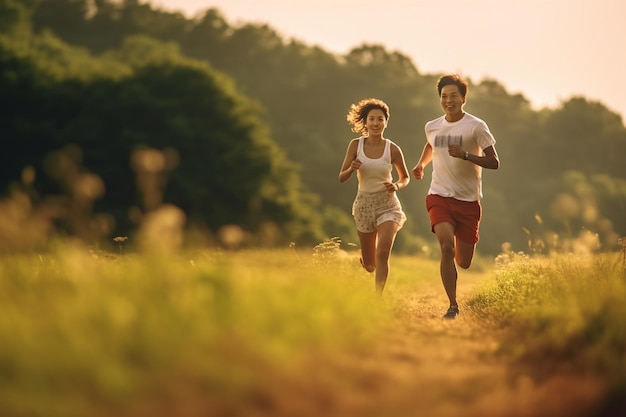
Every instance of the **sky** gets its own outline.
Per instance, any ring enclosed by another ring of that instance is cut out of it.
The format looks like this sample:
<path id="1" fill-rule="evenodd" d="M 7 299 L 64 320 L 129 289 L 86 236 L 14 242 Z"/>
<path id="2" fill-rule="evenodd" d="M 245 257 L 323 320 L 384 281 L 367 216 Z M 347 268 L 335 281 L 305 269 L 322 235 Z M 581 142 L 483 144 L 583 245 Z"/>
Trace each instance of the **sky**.
<path id="1" fill-rule="evenodd" d="M 230 25 L 249 23 L 266 23 L 286 39 L 294 39 L 311 46 L 316 45 L 331 53 L 344 54 L 363 43 L 383 45 L 388 51 L 396 51 L 410 57 L 421 74 L 456 72 L 476 83 L 486 78 L 497 80 L 512 94 L 522 93 L 535 108 L 554 107 L 574 96 L 583 96 L 589 100 L 600 102 L 626 120 L 626 24 L 626 1 L 620 0 L 148 0 L 152 5 L 171 11 L 179 11 L 190 17 L 210 8 L 218 9 Z"/>

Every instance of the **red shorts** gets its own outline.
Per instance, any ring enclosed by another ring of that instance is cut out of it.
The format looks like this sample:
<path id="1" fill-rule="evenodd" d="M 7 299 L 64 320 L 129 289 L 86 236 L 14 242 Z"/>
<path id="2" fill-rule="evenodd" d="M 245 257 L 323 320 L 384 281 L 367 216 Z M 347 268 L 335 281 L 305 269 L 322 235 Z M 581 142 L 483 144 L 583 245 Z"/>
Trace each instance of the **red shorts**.
<path id="1" fill-rule="evenodd" d="M 430 193 L 426 198 L 426 207 L 429 214 L 431 225 L 431 229 L 434 233 L 434 226 L 439 223 L 446 222 L 454 225 L 454 233 L 458 240 L 468 243 L 475 244 L 479 241 L 479 235 L 478 230 L 482 211 L 481 206 L 479 201 L 463 201 L 450 197 L 444 197 Z"/>

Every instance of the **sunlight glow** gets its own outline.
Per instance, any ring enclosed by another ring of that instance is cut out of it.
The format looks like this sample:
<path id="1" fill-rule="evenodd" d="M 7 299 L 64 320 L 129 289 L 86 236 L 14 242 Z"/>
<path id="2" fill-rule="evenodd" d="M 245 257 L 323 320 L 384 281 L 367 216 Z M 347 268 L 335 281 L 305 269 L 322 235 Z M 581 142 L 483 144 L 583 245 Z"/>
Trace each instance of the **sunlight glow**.
<path id="1" fill-rule="evenodd" d="M 618 0 L 530 0 L 523 2 L 504 2 L 497 0 L 450 0 L 444 4 L 435 0 L 391 0 L 381 4 L 379 0 L 348 1 L 320 0 L 315 2 L 287 0 L 153 0 L 151 4 L 170 10 L 183 11 L 189 18 L 210 8 L 217 8 L 231 25 L 250 22 L 268 24 L 284 37 L 296 39 L 311 45 L 318 45 L 330 52 L 342 54 L 363 43 L 381 44 L 411 57 L 418 70 L 423 73 L 457 72 L 477 82 L 484 78 L 494 78 L 513 93 L 521 92 L 536 107 L 553 107 L 576 94 L 599 101 L 626 119 L 626 97 L 612 80 L 621 78 L 626 65 L 626 54 L 617 53 L 615 47 L 626 40 L 626 34 L 621 21 L 626 14 L 626 3 Z M 454 10 L 456 17 L 448 16 L 444 10 Z"/>

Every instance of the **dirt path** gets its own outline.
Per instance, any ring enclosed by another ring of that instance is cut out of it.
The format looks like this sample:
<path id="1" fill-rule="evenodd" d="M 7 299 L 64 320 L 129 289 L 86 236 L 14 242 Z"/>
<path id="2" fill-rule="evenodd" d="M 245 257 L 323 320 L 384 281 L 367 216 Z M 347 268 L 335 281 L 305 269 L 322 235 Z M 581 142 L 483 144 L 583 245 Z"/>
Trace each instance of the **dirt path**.
<path id="1" fill-rule="evenodd" d="M 413 294 L 407 294 L 398 308 L 398 319 L 390 323 L 388 330 L 374 346 L 364 346 L 359 351 L 328 358 L 313 357 L 304 367 L 308 372 L 286 377 L 252 392 L 242 415 L 251 416 L 330 416 L 351 417 L 470 416 L 545 417 L 566 416 L 570 417 L 595 415 L 591 407 L 599 393 L 600 385 L 594 381 L 560 375 L 541 380 L 532 377 L 532 369 L 521 369 L 507 362 L 506 357 L 498 354 L 498 335 L 489 333 L 461 311 L 461 315 L 454 321 L 442 321 L 442 289 L 439 282 L 435 282 Z M 466 273 L 460 280 L 459 292 L 461 303 L 480 276 Z"/>

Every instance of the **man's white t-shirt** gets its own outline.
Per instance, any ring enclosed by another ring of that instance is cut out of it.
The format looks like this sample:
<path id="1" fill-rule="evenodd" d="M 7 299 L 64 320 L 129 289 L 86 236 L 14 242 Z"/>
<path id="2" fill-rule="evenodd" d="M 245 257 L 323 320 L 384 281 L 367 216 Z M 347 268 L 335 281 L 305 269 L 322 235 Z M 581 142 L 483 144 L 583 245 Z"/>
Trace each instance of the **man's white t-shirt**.
<path id="1" fill-rule="evenodd" d="M 485 122 L 466 112 L 461 119 L 455 122 L 446 122 L 445 115 L 426 123 L 425 130 L 427 141 L 431 145 L 433 153 L 433 162 L 432 180 L 428 194 L 435 194 L 445 197 L 451 197 L 463 201 L 476 201 L 482 198 L 482 167 L 464 159 L 450 156 L 448 152 L 448 146 L 456 144 L 462 146 L 463 150 L 476 155 L 483 155 L 482 150 L 494 145 L 496 141 Z"/>

